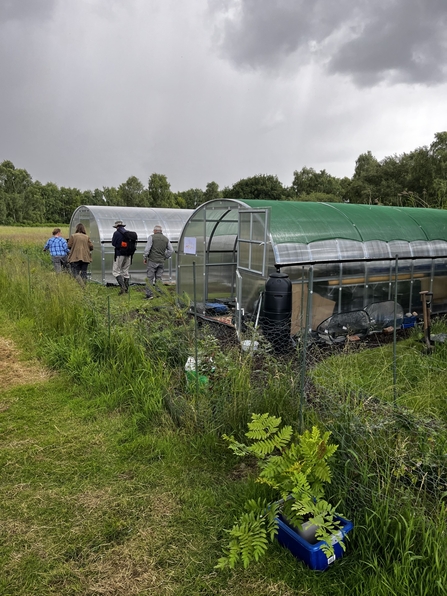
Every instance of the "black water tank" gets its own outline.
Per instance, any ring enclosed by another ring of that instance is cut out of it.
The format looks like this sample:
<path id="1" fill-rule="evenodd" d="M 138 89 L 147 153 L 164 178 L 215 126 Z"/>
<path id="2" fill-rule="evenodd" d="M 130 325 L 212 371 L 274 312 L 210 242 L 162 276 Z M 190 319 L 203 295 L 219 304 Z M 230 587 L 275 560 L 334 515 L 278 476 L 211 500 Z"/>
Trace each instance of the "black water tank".
<path id="1" fill-rule="evenodd" d="M 289 350 L 290 345 L 291 324 L 292 306 L 292 285 L 289 276 L 280 272 L 276 272 L 269 275 L 269 279 L 266 283 L 261 314 L 261 324 L 264 334 L 276 350 L 281 352 Z"/>

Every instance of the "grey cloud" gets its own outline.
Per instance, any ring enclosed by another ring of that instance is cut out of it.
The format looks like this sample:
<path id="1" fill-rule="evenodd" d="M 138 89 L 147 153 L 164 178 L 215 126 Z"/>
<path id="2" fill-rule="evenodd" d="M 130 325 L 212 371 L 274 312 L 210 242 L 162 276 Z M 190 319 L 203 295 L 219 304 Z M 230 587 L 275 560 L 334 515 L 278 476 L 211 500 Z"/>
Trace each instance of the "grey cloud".
<path id="1" fill-rule="evenodd" d="M 380 9 L 365 13 L 364 26 L 360 34 L 340 47 L 329 64 L 329 71 L 351 75 L 359 85 L 369 85 L 385 79 L 397 82 L 416 83 L 441 83 L 447 80 L 446 64 L 447 60 L 446 28 L 447 24 L 447 5 L 444 0 L 401 0 L 397 2 L 388 2 Z"/>
<path id="2" fill-rule="evenodd" d="M 0 24 L 10 21 L 34 21 L 32 20 L 42 21 L 47 20 L 53 12 L 58 0 L 0 0 Z"/>
<path id="3" fill-rule="evenodd" d="M 306 49 L 311 42 L 320 42 L 331 33 L 334 27 L 340 24 L 344 7 L 349 5 L 349 1 L 328 2 L 326 7 L 321 0 L 310 3 L 306 0 L 238 0 L 218 4 L 211 4 L 210 8 L 216 15 L 225 14 L 220 30 L 220 45 L 223 52 L 231 62 L 238 66 L 256 69 L 269 69 L 276 68 L 284 58 L 300 49 Z"/>
<path id="4" fill-rule="evenodd" d="M 222 55 L 238 68 L 280 72 L 291 56 L 296 56 L 301 66 L 316 60 L 332 74 L 348 75 L 359 86 L 371 86 L 381 81 L 432 84 L 441 83 L 447 81 L 447 46 L 445 33 L 447 24 L 447 4 L 445 0 L 382 0 L 354 2 L 350 0 L 316 0 L 312 3 L 302 0 L 228 0 L 209 6 L 217 21 L 218 43 Z"/>

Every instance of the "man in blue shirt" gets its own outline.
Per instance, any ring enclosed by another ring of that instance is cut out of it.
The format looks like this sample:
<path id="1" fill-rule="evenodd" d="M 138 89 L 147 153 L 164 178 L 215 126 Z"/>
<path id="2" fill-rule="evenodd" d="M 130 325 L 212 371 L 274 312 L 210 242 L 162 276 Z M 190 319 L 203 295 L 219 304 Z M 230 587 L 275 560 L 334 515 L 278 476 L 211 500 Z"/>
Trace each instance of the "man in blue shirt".
<path id="1" fill-rule="evenodd" d="M 56 273 L 60 273 L 62 269 L 68 268 L 67 256 L 69 251 L 67 241 L 62 237 L 60 228 L 55 228 L 52 233 L 52 237 L 48 239 L 43 249 L 45 251 L 49 251 Z"/>

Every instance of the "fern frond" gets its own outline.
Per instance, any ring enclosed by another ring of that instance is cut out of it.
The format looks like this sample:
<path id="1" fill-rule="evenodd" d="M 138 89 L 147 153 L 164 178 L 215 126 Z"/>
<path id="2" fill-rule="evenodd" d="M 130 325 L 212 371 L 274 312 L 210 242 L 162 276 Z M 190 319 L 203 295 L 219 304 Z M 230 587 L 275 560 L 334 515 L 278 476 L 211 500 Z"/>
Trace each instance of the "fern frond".
<path id="1" fill-rule="evenodd" d="M 235 440 L 234 436 L 229 436 L 223 433 L 222 438 L 228 442 L 228 447 L 238 456 L 245 456 L 251 453 L 247 445 L 246 445 Z"/>
<path id="2" fill-rule="evenodd" d="M 286 426 L 279 431 L 267 437 L 256 439 L 248 448 L 249 452 L 256 456 L 259 459 L 263 459 L 277 451 L 281 452 L 288 447 L 287 446 L 292 436 L 293 432 L 291 426 Z"/>
<path id="3" fill-rule="evenodd" d="M 281 422 L 281 417 L 270 416 L 268 413 L 260 414 L 256 414 L 252 413 L 252 421 L 248 423 L 249 430 L 246 434 L 247 438 L 257 440 L 265 439 L 276 433 Z"/>
<path id="4" fill-rule="evenodd" d="M 246 568 L 252 561 L 256 561 L 266 552 L 268 541 L 273 539 L 278 530 L 277 516 L 280 512 L 293 524 L 300 525 L 307 519 L 317 526 L 317 537 L 325 542 L 324 547 L 327 553 L 333 553 L 333 541 L 340 539 L 339 525 L 335 518 L 335 510 L 324 498 L 324 484 L 331 482 L 331 472 L 328 461 L 334 454 L 339 446 L 329 443 L 331 432 L 321 433 L 317 426 L 307 430 L 292 441 L 293 433 L 291 426 L 286 426 L 280 429 L 281 418 L 265 414 L 252 414 L 246 435 L 249 445 L 241 444 L 232 437 L 224 436 L 231 450 L 238 455 L 254 455 L 258 461 L 259 474 L 256 481 L 270 487 L 274 502 L 269 505 L 264 501 L 251 499 L 246 504 L 246 511 L 232 527 L 228 546 L 224 551 L 224 556 L 219 559 L 217 568 L 233 567 L 240 561 Z M 336 538 L 331 537 L 333 532 L 337 533 Z"/>

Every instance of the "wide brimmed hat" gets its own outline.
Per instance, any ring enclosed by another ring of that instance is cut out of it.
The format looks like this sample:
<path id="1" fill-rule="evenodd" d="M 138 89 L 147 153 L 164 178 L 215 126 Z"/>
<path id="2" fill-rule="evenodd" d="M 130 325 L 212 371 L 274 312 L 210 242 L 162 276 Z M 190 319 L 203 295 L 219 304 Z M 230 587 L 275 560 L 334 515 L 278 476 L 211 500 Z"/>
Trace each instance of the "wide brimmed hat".
<path id="1" fill-rule="evenodd" d="M 125 224 L 120 220 L 118 220 L 118 222 L 117 220 L 113 226 L 115 228 L 121 227 L 125 227 Z"/>

